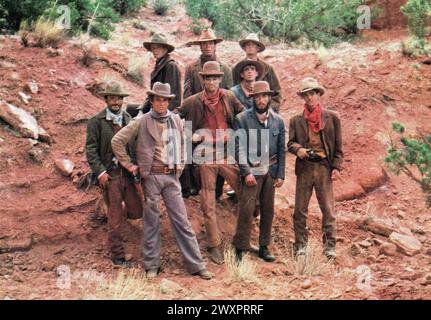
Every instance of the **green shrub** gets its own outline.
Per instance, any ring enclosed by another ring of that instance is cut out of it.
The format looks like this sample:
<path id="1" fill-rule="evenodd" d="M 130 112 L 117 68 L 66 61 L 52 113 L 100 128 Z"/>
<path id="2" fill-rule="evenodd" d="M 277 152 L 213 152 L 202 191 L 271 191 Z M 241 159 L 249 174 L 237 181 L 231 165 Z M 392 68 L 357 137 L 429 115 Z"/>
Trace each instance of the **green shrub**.
<path id="1" fill-rule="evenodd" d="M 141 8 L 145 6 L 146 6 L 147 2 L 146 0 L 111 0 L 113 8 L 119 13 L 122 15 L 130 13 L 136 12 Z"/>
<path id="2" fill-rule="evenodd" d="M 259 32 L 269 38 L 291 42 L 306 38 L 310 41 L 318 41 L 328 46 L 337 42 L 350 39 L 357 31 L 357 20 L 360 14 L 357 10 L 358 6 L 363 4 L 364 0 L 329 0 L 325 1 L 317 0 L 282 0 L 278 1 L 268 0 L 229 0 L 211 1 L 185 0 L 187 13 L 194 19 L 205 18 L 211 21 L 217 32 L 227 38 L 237 38 L 246 32 Z"/>
<path id="3" fill-rule="evenodd" d="M 422 39 L 414 37 L 406 40 L 402 42 L 402 53 L 407 56 L 415 58 L 415 57 L 419 57 L 426 56 L 431 57 L 431 43 L 427 42 L 426 39 Z"/>
<path id="4" fill-rule="evenodd" d="M 418 38 L 425 38 L 428 33 L 428 27 L 431 22 L 431 4 L 430 0 L 409 0 L 405 5 L 401 7 L 401 10 L 408 20 L 409 29 L 412 34 Z"/>
<path id="5" fill-rule="evenodd" d="M 401 173 L 405 174 L 414 181 L 419 184 L 426 197 L 428 206 L 431 206 L 431 134 L 424 134 L 419 132 L 416 137 L 411 138 L 405 137 L 405 130 L 404 126 L 398 123 L 392 123 L 392 130 L 398 134 L 396 141 L 392 140 L 391 146 L 388 151 L 388 155 L 385 160 L 390 171 L 397 175 Z"/>
<path id="6" fill-rule="evenodd" d="M 173 6 L 173 2 L 170 0 L 153 0 L 152 3 L 152 7 L 157 15 L 165 15 L 168 10 Z"/>

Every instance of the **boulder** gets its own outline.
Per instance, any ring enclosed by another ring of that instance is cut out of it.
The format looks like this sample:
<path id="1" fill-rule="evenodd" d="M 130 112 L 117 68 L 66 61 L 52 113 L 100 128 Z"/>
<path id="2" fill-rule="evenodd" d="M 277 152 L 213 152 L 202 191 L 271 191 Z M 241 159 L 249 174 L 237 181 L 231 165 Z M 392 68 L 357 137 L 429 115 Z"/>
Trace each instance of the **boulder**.
<path id="1" fill-rule="evenodd" d="M 161 280 L 160 286 L 160 290 L 162 294 L 165 294 L 178 292 L 183 290 L 182 286 L 175 282 L 164 278 L 164 279 Z"/>
<path id="2" fill-rule="evenodd" d="M 3 101 L 0 101 L 0 116 L 4 121 L 8 123 L 18 131 L 25 137 L 26 137 L 38 140 L 39 136 L 39 127 L 36 119 L 30 114 L 26 111 L 11 104 L 7 103 Z"/>
<path id="3" fill-rule="evenodd" d="M 33 94 L 37 94 L 39 92 L 39 88 L 37 83 L 35 81 L 31 81 L 26 84 L 26 90 L 31 93 Z"/>
<path id="4" fill-rule="evenodd" d="M 391 233 L 395 232 L 397 230 L 396 226 L 395 226 L 389 222 L 378 219 L 371 217 L 366 217 L 360 224 L 361 228 L 367 231 L 373 232 L 373 233 L 387 237 L 389 237 Z"/>
<path id="5" fill-rule="evenodd" d="M 378 166 L 370 166 L 369 168 L 368 166 L 366 171 L 363 175 L 358 178 L 358 182 L 359 184 L 367 193 L 375 190 L 386 183 L 388 176 L 385 170 L 382 168 Z"/>
<path id="6" fill-rule="evenodd" d="M 10 253 L 20 251 L 27 251 L 31 249 L 32 245 L 32 237 L 31 236 L 21 239 L 14 239 L 6 240 L 8 239 L 0 240 L 0 254 L 3 253 Z"/>
<path id="7" fill-rule="evenodd" d="M 57 168 L 61 173 L 61 174 L 65 176 L 69 176 L 72 174 L 74 167 L 74 163 L 67 159 L 56 159 L 55 162 L 55 164 Z"/>
<path id="8" fill-rule="evenodd" d="M 387 242 L 386 242 L 382 244 L 379 249 L 379 253 L 388 256 L 392 256 L 396 255 L 397 250 L 397 246 L 395 244 Z"/>
<path id="9" fill-rule="evenodd" d="M 390 241 L 396 245 L 398 250 L 399 251 L 409 256 L 412 256 L 420 252 L 422 246 L 421 242 L 411 235 L 402 234 L 397 232 L 392 232 L 389 237 Z"/>
<path id="10" fill-rule="evenodd" d="M 19 92 L 18 94 L 23 102 L 26 104 L 29 104 L 30 100 L 32 99 L 31 96 L 28 95 L 23 92 Z"/>

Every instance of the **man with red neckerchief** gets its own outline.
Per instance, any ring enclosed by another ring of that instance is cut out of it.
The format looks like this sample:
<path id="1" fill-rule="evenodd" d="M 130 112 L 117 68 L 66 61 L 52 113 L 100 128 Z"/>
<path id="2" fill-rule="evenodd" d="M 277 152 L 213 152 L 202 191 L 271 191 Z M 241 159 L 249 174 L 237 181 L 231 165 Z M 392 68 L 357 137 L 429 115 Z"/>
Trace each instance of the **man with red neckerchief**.
<path id="1" fill-rule="evenodd" d="M 304 111 L 290 120 L 288 150 L 296 156 L 295 173 L 297 177 L 295 201 L 295 208 L 293 217 L 295 237 L 294 251 L 296 255 L 302 253 L 308 242 L 308 232 L 306 223 L 310 198 L 314 189 L 323 216 L 322 227 L 323 235 L 324 253 L 328 259 L 335 259 L 336 229 L 336 220 L 332 181 L 338 178 L 343 159 L 341 125 L 338 115 L 334 112 L 323 108 L 321 102 L 321 97 L 326 90 L 313 78 L 305 78 L 302 82 L 301 90 L 296 93 L 305 101 Z"/>

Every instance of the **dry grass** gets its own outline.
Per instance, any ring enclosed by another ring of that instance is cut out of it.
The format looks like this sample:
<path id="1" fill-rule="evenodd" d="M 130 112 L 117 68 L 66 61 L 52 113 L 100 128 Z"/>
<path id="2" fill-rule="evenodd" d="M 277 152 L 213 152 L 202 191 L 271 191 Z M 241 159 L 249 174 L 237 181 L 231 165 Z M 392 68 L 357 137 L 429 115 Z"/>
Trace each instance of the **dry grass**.
<path id="1" fill-rule="evenodd" d="M 402 51 L 403 55 L 410 57 L 421 57 L 425 56 L 427 57 L 431 57 L 431 43 L 429 42 L 425 39 L 420 39 L 410 38 L 402 42 Z"/>
<path id="2" fill-rule="evenodd" d="M 333 269 L 333 265 L 332 261 L 328 261 L 326 257 L 323 254 L 321 248 L 317 244 L 313 242 L 309 242 L 308 246 L 302 250 L 301 254 L 300 254 L 295 257 L 292 250 L 290 250 L 290 254 L 286 253 L 286 254 L 282 256 L 288 256 L 290 259 L 284 259 L 283 262 L 286 266 L 290 274 L 297 275 L 305 275 L 309 276 L 322 275 L 328 272 Z"/>
<path id="3" fill-rule="evenodd" d="M 249 254 L 245 254 L 240 262 L 237 261 L 235 255 L 234 248 L 230 247 L 225 249 L 224 254 L 225 262 L 229 276 L 232 281 L 245 282 L 257 282 L 258 278 L 257 277 L 257 268 L 256 263 L 251 260 Z"/>
<path id="4" fill-rule="evenodd" d="M 36 42 L 36 46 L 43 47 L 41 48 L 50 47 L 57 48 L 64 40 L 65 35 L 62 29 L 58 28 L 54 22 L 42 19 L 39 19 L 35 24 L 33 34 Z"/>
<path id="5" fill-rule="evenodd" d="M 95 293 L 91 298 L 97 299 L 108 300 L 147 300 L 154 299 L 154 287 L 147 281 L 144 271 L 133 269 L 129 271 L 120 271 L 116 278 L 102 281 L 98 286 Z"/>
<path id="6" fill-rule="evenodd" d="M 144 57 L 132 56 L 129 61 L 127 75 L 130 80 L 140 85 L 144 85 L 144 69 L 145 65 L 149 62 Z"/>

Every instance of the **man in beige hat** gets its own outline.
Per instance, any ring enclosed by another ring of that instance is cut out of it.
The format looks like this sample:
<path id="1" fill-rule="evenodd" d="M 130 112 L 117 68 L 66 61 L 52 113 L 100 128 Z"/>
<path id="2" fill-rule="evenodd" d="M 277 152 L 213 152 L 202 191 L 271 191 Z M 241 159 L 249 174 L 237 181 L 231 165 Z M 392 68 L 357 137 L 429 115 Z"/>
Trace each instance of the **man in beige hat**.
<path id="1" fill-rule="evenodd" d="M 108 246 L 111 253 L 111 258 L 114 264 L 127 267 L 131 264 L 125 260 L 125 253 L 121 231 L 121 226 L 124 221 L 124 213 L 122 207 L 123 200 L 129 216 L 139 217 L 142 216 L 142 208 L 140 199 L 134 187 L 132 178 L 122 166 L 118 162 L 113 153 L 111 146 L 111 139 L 120 129 L 128 124 L 131 119 L 130 115 L 122 109 L 123 99 L 129 95 L 124 89 L 121 83 L 114 81 L 110 81 L 106 86 L 105 90 L 99 94 L 105 99 L 107 107 L 89 120 L 87 128 L 86 147 L 86 157 L 93 173 L 98 179 L 104 199 L 108 206 Z M 132 142 L 127 151 L 132 156 L 134 148 Z"/>
<path id="2" fill-rule="evenodd" d="M 211 260 L 218 264 L 222 264 L 224 260 L 222 243 L 217 222 L 215 193 L 217 174 L 223 176 L 232 188 L 237 192 L 239 185 L 239 170 L 233 158 L 233 164 L 226 160 L 225 148 L 228 142 L 228 136 L 220 136 L 220 130 L 224 133 L 234 128 L 234 116 L 243 111 L 244 107 L 230 90 L 220 88 L 223 74 L 217 61 L 209 61 L 204 64 L 203 69 L 200 73 L 203 79 L 204 90 L 184 100 L 182 106 L 178 108 L 179 115 L 192 123 L 193 141 L 195 143 L 194 160 L 206 146 L 210 150 L 204 155 L 208 161 L 199 162 L 200 180 L 202 188 L 201 193 L 201 207 L 204 215 L 207 237 L 207 243 Z M 214 146 L 222 146 L 222 155 L 218 154 L 219 149 L 214 150 Z M 215 164 L 214 156 L 219 156 L 218 160 Z"/>
<path id="3" fill-rule="evenodd" d="M 155 67 L 151 74 L 151 89 L 156 82 L 169 83 L 172 93 L 176 96 L 170 101 L 169 110 L 173 110 L 181 104 L 181 73 L 177 62 L 171 57 L 170 53 L 175 50 L 174 46 L 168 43 L 165 35 L 161 34 L 155 33 L 150 41 L 144 42 L 143 45 L 147 50 L 151 52 L 156 60 Z M 147 98 L 142 107 L 142 112 L 145 113 L 149 112 L 151 108 L 150 99 Z"/>
<path id="4" fill-rule="evenodd" d="M 176 241 L 185 261 L 186 267 L 189 272 L 207 280 L 211 279 L 213 275 L 207 271 L 201 255 L 197 240 L 188 218 L 186 208 L 181 193 L 179 178 L 184 165 L 184 154 L 183 150 L 184 144 L 183 129 L 180 117 L 168 110 L 171 100 L 175 97 L 171 92 L 170 85 L 156 82 L 151 90 L 147 92 L 151 102 L 152 110 L 133 121 L 114 136 L 112 140 L 112 148 L 120 163 L 133 175 L 140 173 L 145 194 L 144 213 L 144 243 L 143 247 L 144 265 L 149 279 L 157 276 L 160 270 L 161 263 L 160 259 L 161 247 L 160 224 L 160 198 L 162 197 L 169 216 Z M 126 150 L 128 145 L 136 140 L 137 166 L 133 163 Z"/>
<path id="5" fill-rule="evenodd" d="M 249 60 L 258 61 L 263 65 L 263 71 L 258 76 L 256 80 L 259 81 L 267 81 L 269 84 L 272 91 L 275 91 L 271 101 L 271 106 L 274 111 L 278 112 L 282 101 L 281 91 L 281 87 L 277 76 L 275 72 L 273 67 L 269 64 L 258 58 L 258 53 L 265 51 L 265 46 L 259 39 L 257 34 L 251 32 L 246 38 L 239 41 L 239 44 L 246 54 L 246 57 L 233 67 L 233 79 L 234 85 L 240 84 L 242 80 L 241 75 L 241 62 L 245 60 Z"/>
<path id="6" fill-rule="evenodd" d="M 334 201 L 332 181 L 338 178 L 343 159 L 341 125 L 338 115 L 334 112 L 323 108 L 321 98 L 325 91 L 318 81 L 312 78 L 305 78 L 302 82 L 301 88 L 297 93 L 305 102 L 304 111 L 290 120 L 288 150 L 296 156 L 295 173 L 297 177 L 296 185 L 295 208 L 293 217 L 295 237 L 294 249 L 296 254 L 302 254 L 308 242 L 307 219 L 309 202 L 314 188 L 323 217 L 322 229 L 323 233 L 324 253 L 328 259 L 335 259 L 336 231 L 336 216 L 334 206 Z"/>
<path id="7" fill-rule="evenodd" d="M 275 260 L 268 247 L 271 240 L 271 233 L 274 211 L 275 188 L 281 188 L 285 177 L 285 127 L 283 119 L 270 108 L 271 99 L 273 92 L 266 81 L 256 81 L 251 95 L 254 100 L 254 106 L 236 116 L 235 121 L 235 128 L 237 132 L 241 130 L 246 134 L 247 139 L 238 139 L 236 157 L 240 168 L 241 180 L 241 190 L 238 203 L 239 213 L 236 231 L 233 242 L 237 259 L 241 260 L 245 252 L 251 249 L 250 239 L 254 212 L 259 201 L 260 205 L 259 246 L 258 256 L 269 263 Z"/>

